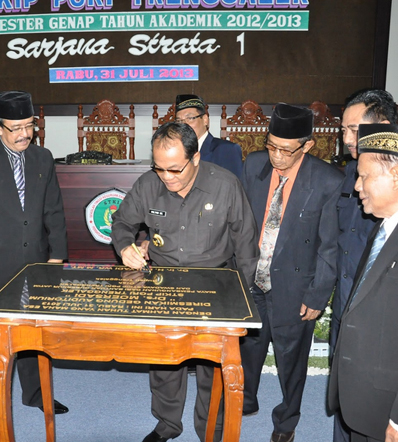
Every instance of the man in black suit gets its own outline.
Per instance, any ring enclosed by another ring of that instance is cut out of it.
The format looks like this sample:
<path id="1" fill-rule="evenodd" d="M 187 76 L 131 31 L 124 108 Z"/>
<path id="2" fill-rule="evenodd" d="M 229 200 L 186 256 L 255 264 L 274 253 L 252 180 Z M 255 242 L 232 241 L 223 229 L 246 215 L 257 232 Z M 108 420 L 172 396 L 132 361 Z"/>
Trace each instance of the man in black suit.
<path id="1" fill-rule="evenodd" d="M 273 410 L 272 417 L 274 425 L 271 442 L 293 442 L 300 415 L 301 400 L 306 378 L 308 358 L 316 319 L 327 304 L 333 290 L 336 278 L 336 262 L 338 233 L 336 203 L 341 191 L 342 175 L 336 168 L 307 153 L 312 148 L 313 116 L 311 110 L 281 103 L 275 106 L 271 119 L 265 151 L 254 152 L 247 157 L 242 176 L 242 181 L 257 222 L 261 252 L 256 278 L 252 293 L 264 325 L 259 334 L 251 332 L 242 340 L 241 349 L 245 380 L 243 414 L 247 415 L 256 413 L 259 408 L 257 393 L 264 361 L 266 357 L 269 344 L 272 340 L 284 400 Z M 281 211 L 278 225 L 270 221 L 276 195 L 279 189 L 278 182 L 283 183 Z M 276 238 L 273 247 L 268 244 L 270 237 Z"/>
<path id="2" fill-rule="evenodd" d="M 398 281 L 398 147 L 398 126 L 386 124 L 359 125 L 358 160 L 358 177 L 355 186 L 362 201 L 364 212 L 381 219 L 375 226 L 370 235 L 369 240 L 361 259 L 347 306 L 343 314 L 331 371 L 329 391 L 329 405 L 332 410 L 336 410 L 340 407 L 344 420 L 351 430 L 351 442 L 394 442 L 398 441 L 398 329 L 397 325 L 398 309 L 397 285 Z"/>
<path id="3" fill-rule="evenodd" d="M 53 157 L 48 149 L 31 144 L 34 130 L 34 112 L 30 93 L 18 91 L 0 92 L 0 202 L 2 209 L 0 220 L 0 254 L 1 258 L 0 269 L 0 288 L 27 264 L 41 262 L 62 263 L 67 256 L 66 228 L 61 195 L 55 171 Z M 34 352 L 20 352 L 18 356 L 17 366 L 22 387 L 22 400 L 25 405 L 42 408 L 42 401 L 37 358 Z M 55 413 L 60 414 L 69 411 L 65 406 L 55 400 Z"/>
<path id="4" fill-rule="evenodd" d="M 393 97 L 387 91 L 374 89 L 367 89 L 356 92 L 348 98 L 343 115 L 341 127 L 344 145 L 349 151 L 352 157 L 345 168 L 345 176 L 340 197 L 337 204 L 339 228 L 338 249 L 338 277 L 334 294 L 330 342 L 332 356 L 337 339 L 342 314 L 347 303 L 359 262 L 366 245 L 369 234 L 377 220 L 373 215 L 364 213 L 359 196 L 354 187 L 357 177 L 357 160 L 358 126 L 362 124 L 383 123 L 387 124 L 397 122 L 397 109 Z M 335 416 L 333 442 L 349 442 L 349 431 L 337 412 Z"/>
<path id="5" fill-rule="evenodd" d="M 209 118 L 204 100 L 200 97 L 196 95 L 177 95 L 176 100 L 176 122 L 185 123 L 191 126 L 194 130 L 197 136 L 199 145 L 199 150 L 202 161 L 207 161 L 218 165 L 225 168 L 233 173 L 239 178 L 242 171 L 242 152 L 240 146 L 229 141 L 213 137 L 208 131 L 209 125 Z"/>

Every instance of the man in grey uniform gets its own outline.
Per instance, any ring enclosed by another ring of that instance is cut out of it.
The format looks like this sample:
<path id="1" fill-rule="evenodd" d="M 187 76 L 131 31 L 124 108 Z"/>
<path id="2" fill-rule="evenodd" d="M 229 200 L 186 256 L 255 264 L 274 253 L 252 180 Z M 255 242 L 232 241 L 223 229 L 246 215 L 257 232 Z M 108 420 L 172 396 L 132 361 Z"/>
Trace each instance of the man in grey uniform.
<path id="1" fill-rule="evenodd" d="M 242 270 L 249 285 L 253 283 L 259 253 L 256 237 L 256 226 L 252 212 L 237 176 L 218 166 L 207 162 L 201 162 L 197 138 L 193 129 L 186 124 L 168 123 L 158 129 L 152 139 L 153 169 L 140 177 L 129 192 L 113 217 L 112 238 L 116 251 L 122 258 L 124 264 L 134 269 L 140 268 L 147 262 L 131 246 L 142 222 L 148 226 L 152 240 L 148 249 L 139 250 L 155 264 L 161 266 L 237 267 Z M 187 366 L 183 364 L 177 367 L 163 366 L 149 372 L 152 395 L 152 412 L 159 422 L 153 431 L 142 442 L 164 442 L 181 434 L 183 429 L 181 420 L 186 396 L 187 382 Z M 197 380 L 198 390 L 195 408 L 195 428 L 200 440 L 204 442 L 213 376 L 213 365 L 204 363 L 197 366 Z M 219 412 L 214 441 L 219 442 L 222 434 L 222 416 Z"/>

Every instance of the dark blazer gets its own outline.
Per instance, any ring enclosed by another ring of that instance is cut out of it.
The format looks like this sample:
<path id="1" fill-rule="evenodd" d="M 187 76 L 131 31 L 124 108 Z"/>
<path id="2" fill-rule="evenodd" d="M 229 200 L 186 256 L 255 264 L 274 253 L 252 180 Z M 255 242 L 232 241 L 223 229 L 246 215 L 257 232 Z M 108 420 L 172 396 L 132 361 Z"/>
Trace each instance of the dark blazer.
<path id="1" fill-rule="evenodd" d="M 398 263 L 398 226 L 393 232 L 381 250 L 353 302 L 349 305 L 364 270 L 373 241 L 381 221 L 373 229 L 359 265 L 358 270 L 348 303 L 343 315 L 331 371 L 329 391 L 329 406 L 334 412 L 340 405 L 344 419 L 349 427 L 358 432 L 384 442 L 386 429 L 390 418 L 398 424 Z"/>
<path id="2" fill-rule="evenodd" d="M 59 259 L 67 259 L 66 229 L 61 194 L 56 175 L 52 156 L 49 150 L 32 144 L 25 150 L 25 211 L 22 210 L 15 184 L 13 173 L 6 152 L 0 142 L 0 202 L 1 206 L 0 227 L 0 288 L 28 263 L 45 262 L 50 258 Z"/>
<path id="3" fill-rule="evenodd" d="M 271 282 L 273 295 L 273 321 L 276 326 L 290 325 L 301 322 L 300 311 L 302 303 L 313 309 L 324 310 L 332 293 L 336 279 L 336 262 L 338 229 L 336 203 L 341 191 L 343 175 L 339 170 L 323 161 L 310 155 L 306 154 L 300 167 L 288 201 L 276 243 L 271 266 Z M 271 176 L 273 168 L 269 161 L 267 150 L 250 153 L 245 162 L 242 177 L 242 182 L 253 210 L 260 236 L 264 217 Z"/>
<path id="4" fill-rule="evenodd" d="M 215 138 L 209 133 L 205 140 L 200 150 L 201 160 L 216 164 L 230 171 L 240 178 L 242 171 L 242 154 L 241 147 L 237 144 L 232 143 L 229 141 Z"/>
<path id="5" fill-rule="evenodd" d="M 362 255 L 367 243 L 368 238 L 377 220 L 375 217 L 364 213 L 358 193 L 353 189 L 357 178 L 357 160 L 351 160 L 345 168 L 345 177 L 342 188 L 341 195 L 337 203 L 339 228 L 340 230 L 338 241 L 339 246 L 338 255 L 338 279 L 333 301 L 333 314 L 339 323 L 350 293 L 357 268 Z"/>
<path id="6" fill-rule="evenodd" d="M 336 343 L 342 315 L 348 300 L 360 260 L 366 246 L 369 235 L 378 219 L 371 215 L 363 213 L 362 204 L 358 193 L 354 188 L 357 178 L 357 160 L 351 159 L 344 169 L 345 176 L 340 197 L 337 204 L 339 228 L 337 266 L 337 281 L 333 299 L 332 320 L 331 324 L 330 341 L 331 350 L 333 354 Z"/>

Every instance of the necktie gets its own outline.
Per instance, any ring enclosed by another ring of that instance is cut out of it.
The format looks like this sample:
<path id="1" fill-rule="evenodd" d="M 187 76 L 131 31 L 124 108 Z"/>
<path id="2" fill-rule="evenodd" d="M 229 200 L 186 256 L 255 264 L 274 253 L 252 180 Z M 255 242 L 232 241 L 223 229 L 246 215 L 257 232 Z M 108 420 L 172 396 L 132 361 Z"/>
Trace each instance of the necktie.
<path id="1" fill-rule="evenodd" d="M 27 308 L 27 307 L 29 304 L 29 290 L 26 276 L 25 278 L 24 285 L 22 289 L 21 299 L 20 302 L 20 307 L 23 309 Z"/>
<path id="2" fill-rule="evenodd" d="M 366 278 L 367 275 L 377 257 L 385 242 L 386 238 L 386 232 L 383 225 L 381 226 L 374 240 L 366 265 L 364 272 L 359 283 L 351 300 L 351 304 L 358 293 L 361 286 Z"/>
<path id="3" fill-rule="evenodd" d="M 25 180 L 22 159 L 22 153 L 15 153 L 14 152 L 13 157 L 14 177 L 16 186 L 21 204 L 23 210 L 24 210 L 24 206 L 25 184 Z"/>
<path id="4" fill-rule="evenodd" d="M 255 281 L 256 285 L 261 288 L 264 292 L 268 292 L 271 288 L 270 273 L 270 266 L 277 238 L 279 232 L 282 212 L 283 194 L 283 188 L 288 178 L 284 176 L 279 175 L 279 185 L 275 190 L 272 198 L 267 218 L 265 223 L 262 240 L 260 251 L 260 258 L 257 267 Z"/>

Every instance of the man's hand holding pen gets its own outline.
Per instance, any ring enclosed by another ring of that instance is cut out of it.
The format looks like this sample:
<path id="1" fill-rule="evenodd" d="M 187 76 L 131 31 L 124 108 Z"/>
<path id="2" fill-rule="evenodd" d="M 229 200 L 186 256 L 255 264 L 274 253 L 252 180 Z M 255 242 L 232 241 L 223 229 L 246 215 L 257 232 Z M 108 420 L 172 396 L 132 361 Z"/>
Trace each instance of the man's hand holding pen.
<path id="1" fill-rule="evenodd" d="M 121 252 L 122 261 L 124 265 L 129 267 L 133 269 L 141 269 L 141 271 L 148 273 L 151 271 L 144 257 L 146 255 L 147 257 L 147 249 L 137 247 L 135 243 L 132 243 L 132 245 L 124 248 Z"/>

